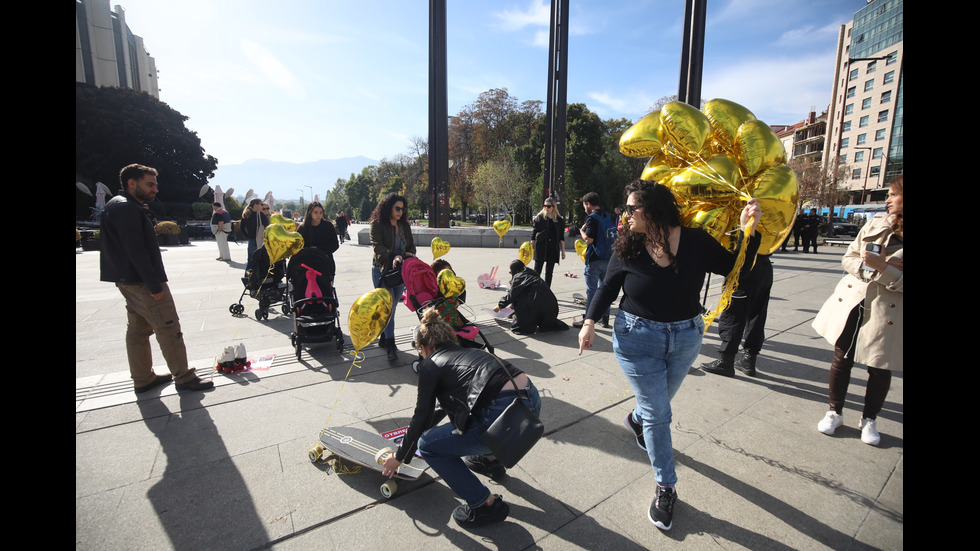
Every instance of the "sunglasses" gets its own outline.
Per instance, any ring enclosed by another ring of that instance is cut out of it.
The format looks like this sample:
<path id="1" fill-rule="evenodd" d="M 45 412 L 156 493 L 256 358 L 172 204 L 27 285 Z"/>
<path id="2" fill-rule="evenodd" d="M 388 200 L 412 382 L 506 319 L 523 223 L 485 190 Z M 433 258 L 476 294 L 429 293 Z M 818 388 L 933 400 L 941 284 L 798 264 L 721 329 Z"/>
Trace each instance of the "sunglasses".
<path id="1" fill-rule="evenodd" d="M 550 204 L 546 204 L 545 203 L 544 208 L 549 208 L 549 209 L 554 207 L 555 206 Z"/>
<path id="2" fill-rule="evenodd" d="M 393 206 L 393 210 L 396 212 L 402 212 L 406 209 L 403 207 L 397 206 Z"/>
<path id="3" fill-rule="evenodd" d="M 633 216 L 634 212 L 639 209 L 641 209 L 644 207 L 641 205 L 626 205 L 624 210 L 625 214 L 629 216 Z"/>

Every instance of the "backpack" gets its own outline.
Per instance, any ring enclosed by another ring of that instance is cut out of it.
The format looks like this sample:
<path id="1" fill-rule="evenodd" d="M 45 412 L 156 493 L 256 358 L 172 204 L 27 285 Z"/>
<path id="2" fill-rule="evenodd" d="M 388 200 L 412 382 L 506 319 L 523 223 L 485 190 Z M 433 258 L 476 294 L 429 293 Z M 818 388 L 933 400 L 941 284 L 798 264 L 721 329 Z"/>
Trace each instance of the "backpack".
<path id="1" fill-rule="evenodd" d="M 618 237 L 617 220 L 606 211 L 600 211 L 601 215 L 595 212 L 589 215 L 589 217 L 594 217 L 598 223 L 598 231 L 593 243 L 592 247 L 596 255 L 601 259 L 609 259 L 612 254 L 612 248 L 613 244 Z"/>

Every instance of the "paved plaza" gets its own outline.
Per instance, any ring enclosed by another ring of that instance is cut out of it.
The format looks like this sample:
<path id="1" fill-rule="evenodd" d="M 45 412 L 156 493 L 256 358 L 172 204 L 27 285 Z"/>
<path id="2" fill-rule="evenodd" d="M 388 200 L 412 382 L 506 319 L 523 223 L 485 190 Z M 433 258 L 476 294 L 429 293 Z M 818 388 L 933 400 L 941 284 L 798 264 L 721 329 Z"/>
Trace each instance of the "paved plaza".
<path id="1" fill-rule="evenodd" d="M 861 443 L 858 427 L 867 372 L 854 369 L 842 426 L 833 437 L 815 429 L 827 408 L 827 382 L 832 349 L 809 325 L 840 278 L 843 247 L 821 246 L 819 254 L 779 253 L 772 256 L 775 278 L 758 378 L 728 378 L 692 371 L 673 401 L 672 433 L 679 482 L 673 529 L 662 533 L 646 517 L 656 484 L 648 459 L 622 421 L 635 402 L 611 350 L 611 330 L 597 327 L 596 346 L 579 356 L 576 331 L 516 336 L 488 313 L 505 291 L 478 288 L 477 277 L 497 266 L 503 279 L 516 248 L 453 247 L 445 257 L 468 283 L 464 314 L 476 323 L 501 355 L 527 372 L 542 394 L 545 437 L 500 483 L 486 482 L 511 505 L 507 521 L 471 531 L 460 529 L 450 517 L 459 500 L 431 471 L 416 482 L 402 482 L 394 499 L 386 500 L 378 490 L 384 478 L 372 471 L 342 476 L 306 457 L 326 422 L 384 432 L 407 425 L 416 401 L 410 331 L 418 317 L 402 305 L 395 312 L 399 360 L 391 362 L 374 343 L 365 348 L 360 366 L 352 368 L 351 342 L 340 354 L 333 343 L 309 344 L 298 361 L 291 343 L 292 317 L 274 309 L 266 322 L 255 320 L 256 300 L 244 296 L 245 316 L 233 316 L 228 309 L 241 298 L 246 245 L 231 243 L 232 263 L 218 262 L 214 240 L 164 249 L 163 256 L 192 365 L 216 386 L 209 392 L 176 393 L 172 384 L 136 397 L 129 377 L 124 340 L 126 321 L 124 301 L 113 284 L 100 282 L 98 252 L 76 252 L 76 550 L 176 549 L 181 550 L 437 550 L 830 549 L 903 549 L 904 378 L 897 372 L 877 423 L 883 439 L 877 448 Z M 345 336 L 349 306 L 372 287 L 366 225 L 354 225 L 350 235 L 361 234 L 336 252 L 336 284 Z M 572 253 L 556 268 L 552 287 L 560 303 L 560 317 L 570 325 L 584 310 L 572 302 L 572 293 L 586 291 L 581 262 Z M 242 342 L 260 367 L 240 374 L 218 374 L 211 368 L 224 347 Z M 717 357 L 718 332 L 709 327 L 697 365 Z M 420 259 L 432 261 L 428 238 L 417 238 Z M 709 304 L 716 304 L 722 278 L 713 275 Z M 154 340 L 155 372 L 168 372 Z M 453 229 L 441 236 L 452 244 Z"/>

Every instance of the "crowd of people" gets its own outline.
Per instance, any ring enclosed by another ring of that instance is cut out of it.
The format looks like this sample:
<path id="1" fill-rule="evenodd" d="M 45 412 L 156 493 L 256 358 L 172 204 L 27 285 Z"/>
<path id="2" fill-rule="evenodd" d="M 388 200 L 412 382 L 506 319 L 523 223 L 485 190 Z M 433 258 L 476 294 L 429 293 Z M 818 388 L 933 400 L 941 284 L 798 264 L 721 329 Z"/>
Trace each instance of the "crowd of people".
<path id="1" fill-rule="evenodd" d="M 774 272 L 768 255 L 758 253 L 762 237 L 756 228 L 763 213 L 757 201 L 750 199 L 740 213 L 740 233 L 732 252 L 704 231 L 683 226 L 677 201 L 668 187 L 638 179 L 625 187 L 626 204 L 621 217 L 614 218 L 603 210 L 595 192 L 581 198 L 587 218 L 580 232 L 586 244 L 586 311 L 578 335 L 579 354 L 594 345 L 596 323 L 612 327 L 613 353 L 635 396 L 636 406 L 622 421 L 649 458 L 657 485 L 647 512 L 652 524 L 669 531 L 678 494 L 671 435 L 672 401 L 700 353 L 705 330 L 704 311 L 699 295 L 709 274 L 730 275 L 741 257 L 756 260 L 743 263 L 731 305 L 720 317 L 721 359 L 701 366 L 704 372 L 733 377 L 735 370 L 755 377 Z M 456 332 L 434 308 L 421 311 L 411 344 L 420 354 L 417 404 L 408 430 L 396 453 L 383 464 L 390 476 L 417 451 L 463 502 L 452 515 L 461 526 L 476 526 L 505 519 L 510 507 L 472 473 L 498 475 L 502 469 L 481 437 L 518 394 L 526 399 L 536 415 L 541 407 L 539 394 L 525 371 L 485 350 L 460 345 Z M 834 346 L 829 381 L 829 409 L 816 427 L 829 436 L 842 424 L 843 408 L 854 362 L 867 365 L 869 376 L 860 424 L 862 442 L 876 446 L 881 439 L 875 422 L 888 392 L 892 370 L 902 370 L 903 240 L 903 178 L 891 182 L 886 211 L 871 218 L 842 257 L 845 276 L 816 316 L 812 327 Z M 182 335 L 152 225 L 143 206 L 157 194 L 156 170 L 133 164 L 119 174 L 123 193 L 109 201 L 102 218 L 101 280 L 115 283 L 125 299 L 129 323 L 126 339 L 131 374 L 137 394 L 174 380 L 178 391 L 207 390 L 213 383 L 202 381 L 187 364 Z M 495 309 L 514 306 L 513 333 L 524 335 L 569 328 L 558 316 L 558 302 L 551 288 L 553 268 L 564 257 L 565 225 L 550 197 L 533 221 L 534 266 L 516 260 L 510 264 L 510 287 Z M 387 289 L 392 295 L 392 312 L 377 341 L 390 360 L 397 359 L 394 313 L 405 286 L 399 268 L 417 254 L 405 197 L 392 192 L 381 199 L 369 219 L 373 287 Z M 346 238 L 350 221 L 342 211 L 329 221 L 320 203 L 312 201 L 298 230 L 306 245 L 332 255 Z M 270 223 L 268 205 L 255 198 L 243 211 L 241 230 L 248 240 L 248 269 Z M 170 375 L 153 374 L 148 336 L 157 333 Z M 228 234 L 229 214 L 216 202 L 211 226 L 216 236 Z M 801 228 L 805 250 L 818 246 L 807 234 L 816 222 L 804 217 Z M 227 243 L 219 240 L 219 260 L 228 260 Z M 442 259 L 431 265 L 436 274 L 451 267 Z M 745 354 L 735 363 L 740 344 Z M 613 317 L 611 307 L 618 298 L 618 309 Z M 450 422 L 438 425 L 444 415 Z"/>

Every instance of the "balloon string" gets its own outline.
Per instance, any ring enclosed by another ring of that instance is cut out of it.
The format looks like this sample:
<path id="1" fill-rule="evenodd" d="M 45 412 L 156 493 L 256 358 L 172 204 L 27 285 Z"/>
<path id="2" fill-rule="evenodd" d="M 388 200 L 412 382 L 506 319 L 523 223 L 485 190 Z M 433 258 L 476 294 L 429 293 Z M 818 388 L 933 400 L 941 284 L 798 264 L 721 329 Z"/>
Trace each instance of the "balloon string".
<path id="1" fill-rule="evenodd" d="M 352 370 L 356 366 L 359 370 L 361 367 L 359 363 L 365 358 L 364 354 L 357 350 L 354 350 L 354 359 L 345 377 L 339 390 L 337 396 L 326 421 L 325 428 L 330 426 L 329 424 L 333 413 L 338 403 L 344 389 L 345 384 Z"/>
<path id="2" fill-rule="evenodd" d="M 730 304 L 732 296 L 738 285 L 739 276 L 745 262 L 747 243 L 749 237 L 747 233 L 743 233 L 743 246 L 739 248 L 735 263 L 731 271 L 726 277 L 722 293 L 718 303 L 715 309 L 703 315 L 705 326 L 706 330 L 718 315 L 722 312 L 727 309 Z"/>
<path id="3" fill-rule="evenodd" d="M 700 153 L 695 154 L 695 160 L 702 164 L 699 166 L 707 167 L 710 173 L 703 171 L 694 163 L 675 152 L 673 148 L 664 148 L 668 149 L 668 153 L 687 165 L 685 167 L 704 177 L 721 182 L 734 191 L 745 200 L 751 199 L 750 195 L 739 189 L 725 178 L 713 167 L 706 160 Z"/>

